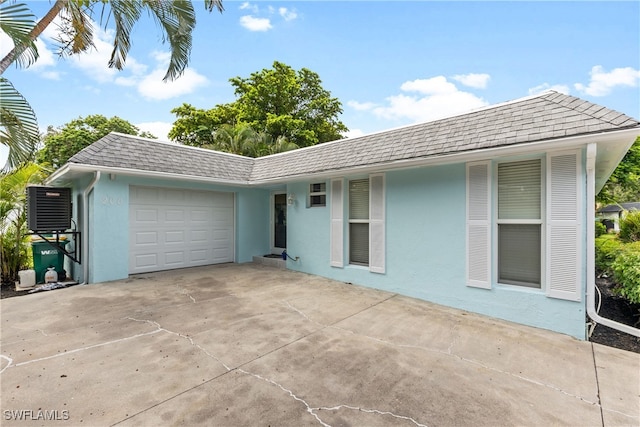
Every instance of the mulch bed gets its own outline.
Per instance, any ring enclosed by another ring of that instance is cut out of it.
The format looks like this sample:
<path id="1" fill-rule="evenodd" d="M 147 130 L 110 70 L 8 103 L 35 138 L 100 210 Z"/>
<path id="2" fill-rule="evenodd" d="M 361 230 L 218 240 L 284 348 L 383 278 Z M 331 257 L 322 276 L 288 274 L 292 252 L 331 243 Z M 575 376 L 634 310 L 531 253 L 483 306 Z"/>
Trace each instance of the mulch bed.
<path id="1" fill-rule="evenodd" d="M 640 327 L 640 304 L 631 304 L 626 300 L 614 294 L 613 291 L 616 285 L 611 279 L 605 276 L 596 276 L 596 285 L 600 291 L 602 298 L 601 306 L 598 313 L 601 317 L 613 320 L 628 325 L 636 327 Z M 640 353 L 640 338 L 616 330 L 602 325 L 597 325 L 594 330 L 590 338 L 592 342 L 633 352 Z M 596 309 L 598 302 L 598 296 L 596 293 Z"/>
<path id="2" fill-rule="evenodd" d="M 596 277 L 596 283 L 601 293 L 602 299 L 601 306 L 598 312 L 600 316 L 625 324 L 638 327 L 640 319 L 640 304 L 631 304 L 622 298 L 616 295 L 612 291 L 616 284 L 606 277 Z M 600 344 L 636 353 L 640 353 L 640 338 L 624 333 L 602 325 L 597 325 L 593 331 L 590 341 Z M 0 288 L 0 298 L 6 298 L 15 297 L 28 294 L 28 291 L 16 291 L 14 285 L 3 284 Z M 596 296 L 596 307 L 598 302 L 598 296 Z"/>

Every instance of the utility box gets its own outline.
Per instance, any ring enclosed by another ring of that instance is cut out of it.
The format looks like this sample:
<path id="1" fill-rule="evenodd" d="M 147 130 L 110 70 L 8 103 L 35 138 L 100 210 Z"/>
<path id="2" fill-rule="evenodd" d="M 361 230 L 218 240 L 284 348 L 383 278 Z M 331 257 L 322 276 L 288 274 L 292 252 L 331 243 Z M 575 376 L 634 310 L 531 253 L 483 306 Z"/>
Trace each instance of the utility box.
<path id="1" fill-rule="evenodd" d="M 29 186 L 27 189 L 27 225 L 30 230 L 36 232 L 47 232 L 64 231 L 71 228 L 71 218 L 72 214 L 71 197 L 71 188 L 57 187 Z"/>

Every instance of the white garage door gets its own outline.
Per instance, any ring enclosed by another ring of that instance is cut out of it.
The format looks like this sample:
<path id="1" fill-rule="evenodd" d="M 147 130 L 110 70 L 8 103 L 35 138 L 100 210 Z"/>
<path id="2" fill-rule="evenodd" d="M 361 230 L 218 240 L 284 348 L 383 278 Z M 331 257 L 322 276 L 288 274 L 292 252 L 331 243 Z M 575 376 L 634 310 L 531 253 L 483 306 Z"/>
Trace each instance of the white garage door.
<path id="1" fill-rule="evenodd" d="M 130 256 L 129 273 L 139 273 L 229 262 L 234 262 L 234 195 L 230 193 L 149 187 L 130 186 L 129 209 L 130 233 L 129 252 Z"/>

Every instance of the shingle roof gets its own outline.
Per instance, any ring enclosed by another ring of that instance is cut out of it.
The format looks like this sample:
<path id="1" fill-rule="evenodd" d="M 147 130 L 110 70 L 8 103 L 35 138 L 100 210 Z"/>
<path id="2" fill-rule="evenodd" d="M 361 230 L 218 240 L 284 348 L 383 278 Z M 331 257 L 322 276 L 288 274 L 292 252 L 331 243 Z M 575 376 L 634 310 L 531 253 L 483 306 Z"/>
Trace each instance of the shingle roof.
<path id="1" fill-rule="evenodd" d="M 286 155 L 272 156 L 257 159 L 252 174 L 252 179 L 259 180 L 327 171 L 360 166 L 381 164 L 392 161 L 422 158 L 433 156 L 480 149 L 526 143 L 637 126 L 639 122 L 623 114 L 578 98 L 554 92 L 548 92 L 542 95 L 515 101 L 452 117 L 351 139 L 319 145 L 286 153 Z"/>
<path id="2" fill-rule="evenodd" d="M 254 160 L 250 158 L 203 149 L 116 133 L 111 133 L 70 158 L 69 163 L 168 173 L 189 176 L 209 178 L 225 181 L 249 181 Z"/>
<path id="3" fill-rule="evenodd" d="M 73 156 L 70 163 L 161 172 L 231 181 L 254 182 L 348 169 L 356 167 L 381 165 L 388 162 L 429 157 L 488 148 L 514 145 L 637 127 L 640 122 L 623 114 L 578 98 L 554 92 L 547 92 L 538 96 L 525 98 L 456 116 L 359 137 L 336 141 L 302 149 L 256 159 L 119 134 L 110 134 Z"/>
<path id="4" fill-rule="evenodd" d="M 627 203 L 613 204 L 602 207 L 598 211 L 598 213 L 603 213 L 620 212 L 624 210 L 630 211 L 631 210 L 640 210 L 640 202 L 631 202 Z"/>

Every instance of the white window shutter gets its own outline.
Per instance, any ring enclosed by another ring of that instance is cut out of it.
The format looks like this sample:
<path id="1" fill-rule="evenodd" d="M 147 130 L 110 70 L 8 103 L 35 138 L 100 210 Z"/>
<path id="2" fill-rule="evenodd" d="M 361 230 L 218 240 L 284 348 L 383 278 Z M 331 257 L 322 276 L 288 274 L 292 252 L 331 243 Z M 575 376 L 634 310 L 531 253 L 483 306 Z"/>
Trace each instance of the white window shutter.
<path id="1" fill-rule="evenodd" d="M 580 156 L 579 150 L 570 152 L 550 153 L 547 157 L 547 209 L 546 292 L 549 297 L 576 301 L 580 301 L 581 277 L 581 255 L 582 241 L 580 233 L 581 227 L 580 221 L 581 191 L 580 179 L 581 173 L 579 160 Z"/>
<path id="2" fill-rule="evenodd" d="M 343 219 L 343 179 L 335 179 L 331 181 L 330 234 L 330 265 L 333 267 L 343 267 L 344 234 Z"/>
<path id="3" fill-rule="evenodd" d="M 376 273 L 385 273 L 385 178 L 384 174 L 377 174 L 369 176 L 369 198 L 369 252 L 370 256 L 369 263 L 369 271 Z"/>
<path id="4" fill-rule="evenodd" d="M 467 250 L 466 257 L 467 286 L 487 289 L 491 289 L 491 209 L 491 173 L 489 161 L 467 163 L 467 179 L 466 246 Z"/>

